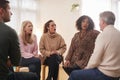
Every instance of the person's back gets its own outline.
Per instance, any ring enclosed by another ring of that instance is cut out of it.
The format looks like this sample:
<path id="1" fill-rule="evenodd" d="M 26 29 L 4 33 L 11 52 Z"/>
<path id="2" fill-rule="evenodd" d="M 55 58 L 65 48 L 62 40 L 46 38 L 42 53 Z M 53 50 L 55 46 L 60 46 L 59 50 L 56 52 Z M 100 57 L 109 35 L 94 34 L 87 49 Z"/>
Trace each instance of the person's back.
<path id="1" fill-rule="evenodd" d="M 115 28 L 114 26 L 115 20 L 115 16 L 112 12 L 108 11 L 106 11 L 100 14 L 100 28 L 102 31 L 102 32 L 98 37 L 96 41 L 96 44 L 93 55 L 92 55 L 87 67 L 88 68 L 92 68 L 96 67 L 97 68 L 106 75 L 108 76 L 115 77 L 120 77 L 120 61 L 119 63 L 120 59 L 120 31 Z"/>
<path id="2" fill-rule="evenodd" d="M 38 78 L 35 73 L 25 72 L 15 72 L 9 71 L 11 67 L 16 66 L 19 64 L 20 58 L 21 57 L 20 52 L 18 37 L 15 31 L 13 31 L 15 30 L 11 28 L 4 23 L 10 21 L 10 17 L 12 14 L 10 10 L 9 1 L 5 0 L 0 0 L 0 80 L 38 80 Z"/>
<path id="3" fill-rule="evenodd" d="M 98 67 L 98 69 L 104 73 L 109 76 L 118 77 L 120 74 L 120 62 L 117 61 L 120 61 L 120 31 L 119 31 L 116 29 L 115 29 L 113 25 L 108 25 L 103 31 L 101 35 L 98 36 L 99 40 L 102 40 L 100 41 L 105 43 L 103 43 L 105 47 L 104 46 L 105 52 L 104 53 L 104 57 L 101 63 Z"/>
<path id="4" fill-rule="evenodd" d="M 19 44 L 16 39 L 17 39 L 17 35 L 15 34 L 14 30 L 9 27 L 3 23 L 0 23 L 0 50 L 1 48 L 0 53 L 0 80 L 1 78 L 1 77 L 5 77 L 6 79 L 6 75 L 7 76 L 9 72 L 7 64 L 6 65 L 8 58 L 9 55 L 10 57 L 11 62 L 12 60 L 12 64 L 17 65 L 18 65 L 20 58 L 20 53 L 19 46 L 13 46 Z M 15 43 L 17 44 L 14 44 Z"/>
<path id="5" fill-rule="evenodd" d="M 101 13 L 99 18 L 100 20 L 99 24 L 100 26 L 100 30 L 103 32 L 99 34 L 96 40 L 95 45 L 94 51 L 91 57 L 85 70 L 75 71 L 72 72 L 70 77 L 69 80 L 120 80 L 120 61 L 119 63 L 120 59 L 120 31 L 118 31 L 118 30 L 114 28 L 115 18 L 115 16 L 113 12 L 109 11 L 105 11 Z"/>
<path id="6" fill-rule="evenodd" d="M 9 27 L 5 24 L 3 23 L 6 22 L 10 21 L 10 16 L 13 14 L 8 10 L 10 9 L 9 2 L 10 1 L 4 0 L 0 0 L 0 80 L 2 79 L 3 80 L 7 78 L 9 72 L 7 62 L 8 61 L 8 57 L 9 57 L 11 62 L 12 62 L 12 64 L 16 66 L 17 65 L 19 64 L 20 56 L 19 42 L 18 41 L 17 35 L 14 30 Z"/>

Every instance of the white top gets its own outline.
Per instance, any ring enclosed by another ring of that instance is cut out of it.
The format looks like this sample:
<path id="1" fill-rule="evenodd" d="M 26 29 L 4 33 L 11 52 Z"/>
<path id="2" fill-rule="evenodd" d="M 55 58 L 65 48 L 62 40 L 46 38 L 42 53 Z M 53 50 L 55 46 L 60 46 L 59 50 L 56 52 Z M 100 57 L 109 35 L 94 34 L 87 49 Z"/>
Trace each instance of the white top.
<path id="1" fill-rule="evenodd" d="M 113 77 L 120 77 L 120 31 L 119 31 L 116 29 L 115 29 L 113 25 L 109 25 L 105 27 L 102 33 L 99 34 L 96 40 L 95 44 L 95 48 L 93 53 L 86 68 L 88 69 L 93 68 L 97 68 L 102 72 L 107 75 Z"/>

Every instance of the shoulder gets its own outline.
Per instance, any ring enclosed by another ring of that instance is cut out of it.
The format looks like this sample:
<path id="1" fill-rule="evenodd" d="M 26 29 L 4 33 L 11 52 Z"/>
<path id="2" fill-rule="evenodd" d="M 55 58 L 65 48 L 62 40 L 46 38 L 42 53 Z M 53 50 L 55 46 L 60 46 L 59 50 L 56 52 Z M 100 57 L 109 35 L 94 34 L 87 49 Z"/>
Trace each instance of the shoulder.
<path id="1" fill-rule="evenodd" d="M 59 33 L 55 33 L 57 37 L 62 37 Z"/>
<path id="2" fill-rule="evenodd" d="M 9 26 L 4 23 L 0 23 L 0 28 L 1 34 L 0 35 L 5 37 L 9 40 L 11 41 L 15 41 L 18 40 L 18 36 L 15 30 L 13 29 Z"/>
<path id="3" fill-rule="evenodd" d="M 73 37 L 72 39 L 73 41 L 80 36 L 80 32 L 76 32 Z"/>
<path id="4" fill-rule="evenodd" d="M 78 37 L 80 34 L 80 32 L 78 32 L 74 34 L 74 37 Z"/>
<path id="5" fill-rule="evenodd" d="M 88 31 L 88 33 L 89 36 L 97 37 L 98 36 L 100 32 L 97 30 L 92 30 Z"/>
<path id="6" fill-rule="evenodd" d="M 32 34 L 33 38 L 37 38 L 38 37 L 34 34 Z"/>
<path id="7" fill-rule="evenodd" d="M 32 38 L 35 42 L 37 40 L 37 36 L 34 34 L 32 34 Z"/>
<path id="8" fill-rule="evenodd" d="M 12 28 L 8 26 L 6 26 L 7 31 L 6 29 L 6 31 L 11 38 L 16 38 L 17 37 L 18 39 L 18 36 L 15 30 Z"/>
<path id="9" fill-rule="evenodd" d="M 43 40 L 48 36 L 47 33 L 43 33 L 40 39 L 41 40 Z"/>
<path id="10" fill-rule="evenodd" d="M 7 25 L 3 23 L 2 25 L 5 32 L 11 34 L 16 34 L 16 31 L 14 29 Z"/>
<path id="11" fill-rule="evenodd" d="M 15 30 L 7 25 L 5 26 L 6 28 L 5 27 L 6 31 L 5 29 L 4 32 L 9 39 L 9 40 L 14 41 L 18 40 L 18 36 Z"/>
<path id="12" fill-rule="evenodd" d="M 64 37 L 58 33 L 56 33 L 56 38 L 62 40 L 64 40 Z"/>
<path id="13" fill-rule="evenodd" d="M 97 30 L 93 30 L 89 31 L 89 36 L 93 38 L 94 39 L 98 37 L 96 36 L 98 36 L 100 32 Z"/>
<path id="14" fill-rule="evenodd" d="M 43 33 L 41 37 L 45 37 L 49 35 L 47 33 Z"/>
<path id="15" fill-rule="evenodd" d="M 94 34 L 99 34 L 101 32 L 97 30 L 92 30 L 90 31 Z"/>

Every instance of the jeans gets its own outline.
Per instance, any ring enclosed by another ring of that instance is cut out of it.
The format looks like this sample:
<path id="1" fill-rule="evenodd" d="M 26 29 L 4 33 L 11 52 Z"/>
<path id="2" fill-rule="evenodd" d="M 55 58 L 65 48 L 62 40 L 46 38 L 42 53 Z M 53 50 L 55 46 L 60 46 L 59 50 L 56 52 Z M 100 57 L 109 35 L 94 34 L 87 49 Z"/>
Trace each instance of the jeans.
<path id="1" fill-rule="evenodd" d="M 37 74 L 40 80 L 41 65 L 41 62 L 39 58 L 34 58 L 36 57 L 29 58 L 27 59 L 22 57 L 20 62 L 20 66 L 29 67 L 30 72 L 33 72 Z"/>
<path id="2" fill-rule="evenodd" d="M 119 80 L 119 78 L 116 78 L 110 77 L 104 74 L 96 68 L 92 69 L 80 70 L 76 70 L 72 72 L 69 78 L 69 80 Z"/>
<path id="3" fill-rule="evenodd" d="M 53 80 L 57 80 L 58 76 L 59 65 L 60 63 L 58 59 L 58 55 L 56 54 L 54 54 L 49 57 L 47 57 L 44 63 L 44 65 L 47 65 L 49 69 L 48 74 L 47 80 L 52 80 L 53 77 Z"/>
<path id="4" fill-rule="evenodd" d="M 75 70 L 81 70 L 81 68 L 80 67 L 76 65 L 77 66 L 72 68 L 68 67 L 65 67 L 63 66 L 64 71 L 70 76 L 71 72 Z"/>
<path id="5" fill-rule="evenodd" d="M 7 80 L 39 80 L 38 76 L 34 73 L 30 72 L 13 72 L 11 73 L 10 73 Z"/>

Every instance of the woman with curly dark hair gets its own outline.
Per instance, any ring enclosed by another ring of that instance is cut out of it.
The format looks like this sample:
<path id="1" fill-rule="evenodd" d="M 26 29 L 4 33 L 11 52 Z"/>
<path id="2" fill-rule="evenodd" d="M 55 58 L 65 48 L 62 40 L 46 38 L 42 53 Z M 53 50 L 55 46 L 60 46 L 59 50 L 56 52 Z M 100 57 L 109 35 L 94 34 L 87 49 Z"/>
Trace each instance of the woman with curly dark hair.
<path id="1" fill-rule="evenodd" d="M 76 33 L 72 39 L 70 47 L 67 55 L 65 59 L 66 60 L 64 65 L 63 68 L 68 75 L 70 75 L 70 74 L 73 70 L 80 69 L 84 69 L 87 64 L 92 53 L 94 48 L 95 42 L 95 40 L 99 33 L 99 31 L 95 30 L 94 29 L 94 23 L 92 19 L 88 16 L 86 15 L 84 15 L 80 17 L 76 22 L 76 27 L 79 32 Z"/>

